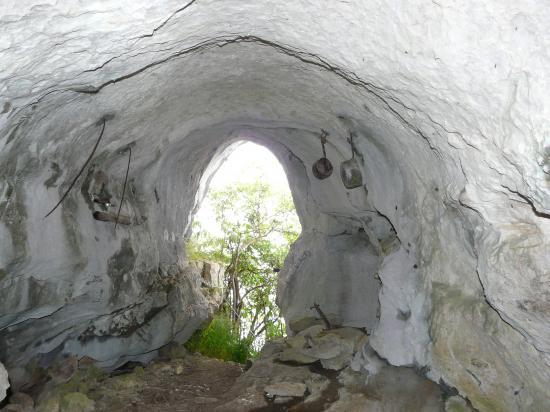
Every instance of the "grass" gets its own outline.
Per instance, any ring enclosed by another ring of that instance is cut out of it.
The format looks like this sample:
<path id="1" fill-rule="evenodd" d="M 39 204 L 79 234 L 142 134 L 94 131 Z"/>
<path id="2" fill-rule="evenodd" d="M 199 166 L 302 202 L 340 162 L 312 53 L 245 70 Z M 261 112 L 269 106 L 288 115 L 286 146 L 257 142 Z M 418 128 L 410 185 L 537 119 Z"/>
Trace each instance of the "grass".
<path id="1" fill-rule="evenodd" d="M 216 315 L 207 327 L 196 332 L 185 345 L 190 351 L 202 353 L 202 355 L 227 361 L 232 361 L 240 363 L 244 363 L 254 355 L 252 345 L 248 340 L 240 338 L 237 331 L 233 329 L 231 321 L 224 315 Z"/>

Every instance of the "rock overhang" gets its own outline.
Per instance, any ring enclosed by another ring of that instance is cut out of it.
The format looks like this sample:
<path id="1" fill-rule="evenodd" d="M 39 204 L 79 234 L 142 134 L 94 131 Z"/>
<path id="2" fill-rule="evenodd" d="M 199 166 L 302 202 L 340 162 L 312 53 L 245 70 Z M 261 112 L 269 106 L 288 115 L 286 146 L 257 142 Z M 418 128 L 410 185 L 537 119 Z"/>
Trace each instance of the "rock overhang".
<path id="1" fill-rule="evenodd" d="M 488 395 L 514 402 L 539 402 L 537 384 L 530 381 L 526 395 L 515 395 L 524 366 L 544 381 L 549 345 L 547 298 L 549 188 L 548 183 L 548 101 L 544 94 L 544 65 L 530 53 L 543 43 L 544 11 L 526 6 L 516 15 L 503 2 L 484 8 L 471 2 L 462 11 L 429 4 L 399 8 L 386 4 L 327 4 L 321 14 L 319 6 L 305 1 L 289 7 L 273 2 L 245 6 L 238 2 L 226 2 L 223 10 L 214 12 L 215 2 L 192 1 L 165 14 L 156 4 L 126 3 L 129 18 L 102 3 L 80 14 L 68 3 L 16 10 L 19 18 L 3 16 L 12 44 L 1 53 L 12 63 L 3 80 L 3 112 L 0 116 L 3 208 L 0 277 L 5 295 L 2 320 L 9 337 L 35 343 L 32 328 L 45 334 L 45 325 L 18 326 L 58 313 L 52 324 L 68 326 L 71 316 L 62 315 L 65 304 L 88 299 L 85 320 L 112 311 L 111 289 L 126 285 L 116 309 L 139 302 L 153 272 L 185 262 L 181 241 L 188 228 L 208 164 L 222 154 L 225 147 L 242 136 L 269 146 L 287 170 L 305 232 L 291 253 L 288 271 L 281 273 L 280 302 L 289 314 L 302 315 L 312 302 L 304 302 L 303 292 L 312 281 L 325 287 L 328 305 L 340 306 L 341 313 L 358 313 L 330 296 L 336 289 L 347 299 L 346 289 L 374 290 L 378 296 L 378 286 L 368 286 L 363 279 L 374 274 L 362 272 L 351 257 L 345 271 L 356 274 L 341 290 L 333 286 L 345 277 L 320 269 L 310 257 L 316 249 L 339 250 L 342 232 L 365 239 L 374 247 L 381 284 L 379 321 L 365 315 L 364 324 L 374 330 L 373 346 L 392 363 L 433 367 L 433 379 L 442 378 L 482 404 Z M 94 220 L 80 184 L 56 216 L 42 219 L 86 157 L 98 133 L 97 120 L 114 113 L 93 163 L 111 179 L 112 193 L 120 193 L 126 158 L 121 149 L 132 143 L 134 154 L 127 211 L 138 220 L 134 228 L 115 232 Z M 481 327 L 472 326 L 476 321 L 492 324 L 490 351 L 514 352 L 515 345 L 527 345 L 521 357 L 493 359 L 495 371 L 509 363 L 505 395 L 496 392 L 499 385 L 485 369 L 475 372 L 444 334 L 448 322 L 465 330 L 473 346 Z M 311 176 L 310 165 L 320 156 L 319 130 L 329 130 L 329 156 L 336 166 L 351 154 L 345 138 L 351 128 L 358 136 L 357 145 L 365 159 L 363 171 L 367 189 L 344 190 L 336 175 L 320 183 Z M 106 263 L 121 249 L 124 238 L 128 238 L 134 255 L 129 278 L 119 284 L 109 277 Z M 96 274 L 106 284 L 100 287 L 88 283 Z M 413 25 L 415 17 L 423 16 L 424 25 Z M 153 349 L 148 341 L 136 351 Z M 448 311 L 468 312 L 463 318 Z M 466 306 L 480 307 L 471 315 Z M 466 33 L 481 33 L 475 39 Z"/>

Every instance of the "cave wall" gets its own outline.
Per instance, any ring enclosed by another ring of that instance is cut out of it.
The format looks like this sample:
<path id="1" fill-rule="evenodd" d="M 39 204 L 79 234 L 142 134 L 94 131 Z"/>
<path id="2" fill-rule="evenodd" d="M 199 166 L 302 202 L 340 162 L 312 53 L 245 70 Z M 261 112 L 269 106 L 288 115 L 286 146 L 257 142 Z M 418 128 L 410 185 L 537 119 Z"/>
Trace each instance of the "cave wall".
<path id="1" fill-rule="evenodd" d="M 280 274 L 278 300 L 291 331 L 312 316 L 311 305 L 319 302 L 335 322 L 368 328 L 374 348 L 393 365 L 415 365 L 433 379 L 456 388 L 480 410 L 542 410 L 548 407 L 545 384 L 550 378 L 550 280 L 549 276 L 550 144 L 548 54 L 550 8 L 536 1 L 467 2 L 460 4 L 422 1 L 404 5 L 385 1 L 313 2 L 171 1 L 156 2 L 130 1 L 79 4 L 69 1 L 36 1 L 3 2 L 0 9 L 0 355 L 14 382 L 27 379 L 23 364 L 35 360 L 46 363 L 63 353 L 92 356 L 106 366 L 154 355 L 154 351 L 174 338 L 184 340 L 207 316 L 208 304 L 187 265 L 183 243 L 209 174 L 231 143 L 243 138 L 267 145 L 284 166 L 304 230 Z M 133 224 L 117 226 L 92 219 L 92 212 L 102 208 L 89 197 L 100 192 L 104 182 L 115 206 L 119 205 L 130 146 L 133 154 L 123 212 Z M 356 145 L 363 158 L 363 187 L 347 191 L 340 183 L 337 166 L 351 155 L 346 137 L 350 129 L 356 134 Z M 327 153 L 336 168 L 330 179 L 319 181 L 312 176 L 310 166 L 320 155 L 319 130 L 330 132 Z M 59 209 L 44 219 L 90 154 L 103 126 L 105 131 L 90 165 Z"/>

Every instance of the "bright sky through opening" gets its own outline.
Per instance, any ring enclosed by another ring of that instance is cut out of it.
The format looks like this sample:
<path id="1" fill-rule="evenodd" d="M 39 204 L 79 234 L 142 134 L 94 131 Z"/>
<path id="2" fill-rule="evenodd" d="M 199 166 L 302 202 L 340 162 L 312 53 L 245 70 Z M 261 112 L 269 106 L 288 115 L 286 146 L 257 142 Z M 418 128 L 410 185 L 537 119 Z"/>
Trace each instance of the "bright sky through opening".
<path id="1" fill-rule="evenodd" d="M 246 142 L 239 145 L 230 155 L 214 175 L 210 183 L 209 190 L 218 190 L 223 189 L 236 183 L 252 183 L 258 180 L 268 184 L 274 191 L 291 196 L 287 178 L 283 168 L 277 159 L 267 148 L 251 142 Z M 215 221 L 215 216 L 207 195 L 195 216 L 195 220 L 200 223 L 202 228 L 212 233 L 219 233 L 219 228 Z"/>

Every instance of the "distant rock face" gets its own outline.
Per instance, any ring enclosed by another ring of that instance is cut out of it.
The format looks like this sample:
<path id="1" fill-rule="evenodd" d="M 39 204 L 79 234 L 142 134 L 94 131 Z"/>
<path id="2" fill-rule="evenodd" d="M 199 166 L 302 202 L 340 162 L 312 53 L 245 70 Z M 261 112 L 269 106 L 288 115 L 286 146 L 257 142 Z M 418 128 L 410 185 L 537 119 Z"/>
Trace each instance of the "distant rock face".
<path id="1" fill-rule="evenodd" d="M 29 378 L 23 366 L 32 361 L 48 366 L 64 355 L 93 358 L 105 366 L 151 357 L 170 340 L 184 341 L 216 305 L 204 286 L 213 280 L 188 263 L 183 244 L 211 175 L 232 143 L 245 138 L 272 149 L 286 171 L 303 229 L 279 276 L 278 300 L 292 335 L 321 321 L 312 306 L 317 303 L 333 326 L 365 328 L 373 348 L 393 365 L 413 365 L 465 395 L 480 410 L 549 410 L 546 382 L 550 381 L 550 139 L 550 99 L 548 93 L 548 25 L 550 9 L 539 2 L 517 2 L 512 0 L 466 1 L 456 7 L 425 0 L 405 4 L 385 0 L 336 2 L 224 1 L 222 10 L 216 2 L 144 1 L 88 2 L 24 0 L 0 2 L 0 222 L 0 360 L 8 367 L 12 384 Z M 347 189 L 339 176 L 340 165 L 351 158 L 350 133 L 363 186 Z M 320 130 L 328 131 L 327 154 L 335 173 L 320 181 L 313 175 L 312 165 L 321 157 Z M 124 221 L 115 229 L 111 219 L 121 203 Z M 130 148 L 132 157 L 124 200 L 122 194 Z M 45 218 L 75 181 L 60 207 Z"/>
<path id="2" fill-rule="evenodd" d="M 1 362 L 0 365 L 0 401 L 2 401 L 6 396 L 6 392 L 10 385 L 8 379 L 8 374 Z"/>

